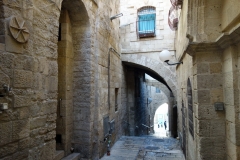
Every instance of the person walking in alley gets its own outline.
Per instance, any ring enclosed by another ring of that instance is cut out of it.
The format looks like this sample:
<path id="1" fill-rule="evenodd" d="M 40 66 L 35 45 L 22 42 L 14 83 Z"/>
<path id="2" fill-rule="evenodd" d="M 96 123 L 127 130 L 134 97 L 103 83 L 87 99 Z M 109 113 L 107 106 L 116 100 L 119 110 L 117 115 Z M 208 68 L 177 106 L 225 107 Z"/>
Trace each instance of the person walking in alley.
<path id="1" fill-rule="evenodd" d="M 164 126 L 166 131 L 167 126 L 166 121 L 164 121 Z"/>

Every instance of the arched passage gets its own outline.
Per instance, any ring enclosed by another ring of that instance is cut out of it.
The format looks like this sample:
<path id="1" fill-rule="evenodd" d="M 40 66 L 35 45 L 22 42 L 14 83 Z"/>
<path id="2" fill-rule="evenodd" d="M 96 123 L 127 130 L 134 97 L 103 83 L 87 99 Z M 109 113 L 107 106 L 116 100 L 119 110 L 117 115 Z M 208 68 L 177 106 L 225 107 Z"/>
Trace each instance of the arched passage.
<path id="1" fill-rule="evenodd" d="M 175 70 L 171 68 L 159 60 L 159 61 L 153 59 L 146 56 L 135 54 L 123 54 L 121 58 L 122 58 L 122 60 L 125 64 L 132 65 L 139 68 L 144 69 L 149 75 L 165 84 L 172 92 L 175 97 L 176 97 L 176 75 Z"/>
<path id="2" fill-rule="evenodd" d="M 73 147 L 75 152 L 80 152 L 82 157 L 90 157 L 91 153 L 91 147 L 89 143 L 91 139 L 91 134 L 89 133 L 92 119 L 89 115 L 91 115 L 91 85 L 89 82 L 93 78 L 91 73 L 93 60 L 91 46 L 92 41 L 91 36 L 91 27 L 90 22 L 86 8 L 83 2 L 79 0 L 63 0 L 61 9 L 61 13 L 59 21 L 58 51 L 58 112 L 56 134 L 57 150 L 65 150 L 65 155 L 69 154 Z"/>
<path id="3" fill-rule="evenodd" d="M 169 130 L 169 120 L 168 107 L 169 107 L 167 103 L 164 103 L 158 107 L 154 115 L 154 133 L 158 135 L 156 136 L 166 137 L 167 135 L 167 130 Z"/>

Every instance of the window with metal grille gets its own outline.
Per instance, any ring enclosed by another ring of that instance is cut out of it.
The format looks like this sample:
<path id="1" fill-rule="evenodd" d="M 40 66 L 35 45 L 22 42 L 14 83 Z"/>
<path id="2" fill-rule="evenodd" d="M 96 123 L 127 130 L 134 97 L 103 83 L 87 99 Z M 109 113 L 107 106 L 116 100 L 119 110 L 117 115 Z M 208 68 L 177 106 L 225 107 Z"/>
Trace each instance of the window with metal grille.
<path id="1" fill-rule="evenodd" d="M 193 108 L 192 93 L 192 89 L 190 79 L 188 79 L 187 84 L 187 91 L 188 107 L 188 115 L 189 127 L 189 131 L 193 138 L 194 138 L 194 129 L 193 114 Z"/>
<path id="2" fill-rule="evenodd" d="M 155 7 L 150 6 L 146 6 L 139 9 L 138 10 L 137 28 L 138 37 L 151 37 L 155 36 L 155 31 L 156 15 L 156 11 Z"/>

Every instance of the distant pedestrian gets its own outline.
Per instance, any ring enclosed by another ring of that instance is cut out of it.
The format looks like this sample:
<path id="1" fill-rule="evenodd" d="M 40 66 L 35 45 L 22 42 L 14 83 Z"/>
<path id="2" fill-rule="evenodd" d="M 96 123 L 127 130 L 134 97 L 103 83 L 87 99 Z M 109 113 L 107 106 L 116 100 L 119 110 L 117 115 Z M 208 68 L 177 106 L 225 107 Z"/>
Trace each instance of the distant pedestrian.
<path id="1" fill-rule="evenodd" d="M 158 129 L 160 126 L 158 122 L 158 124 Z"/>
<path id="2" fill-rule="evenodd" d="M 166 121 L 164 121 L 164 126 L 166 131 L 167 126 Z"/>

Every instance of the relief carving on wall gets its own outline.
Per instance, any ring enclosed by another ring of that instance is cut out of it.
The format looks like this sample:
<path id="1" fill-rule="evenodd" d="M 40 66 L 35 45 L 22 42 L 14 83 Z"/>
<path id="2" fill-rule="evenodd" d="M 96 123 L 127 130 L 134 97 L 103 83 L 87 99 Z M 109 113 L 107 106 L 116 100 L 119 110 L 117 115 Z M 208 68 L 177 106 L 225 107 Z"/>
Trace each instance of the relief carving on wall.
<path id="1" fill-rule="evenodd" d="M 12 16 L 14 17 L 11 17 L 9 24 L 9 29 L 14 39 L 20 43 L 26 43 L 28 41 L 29 37 L 29 31 L 26 26 L 25 22 L 22 17 L 16 16 Z"/>

